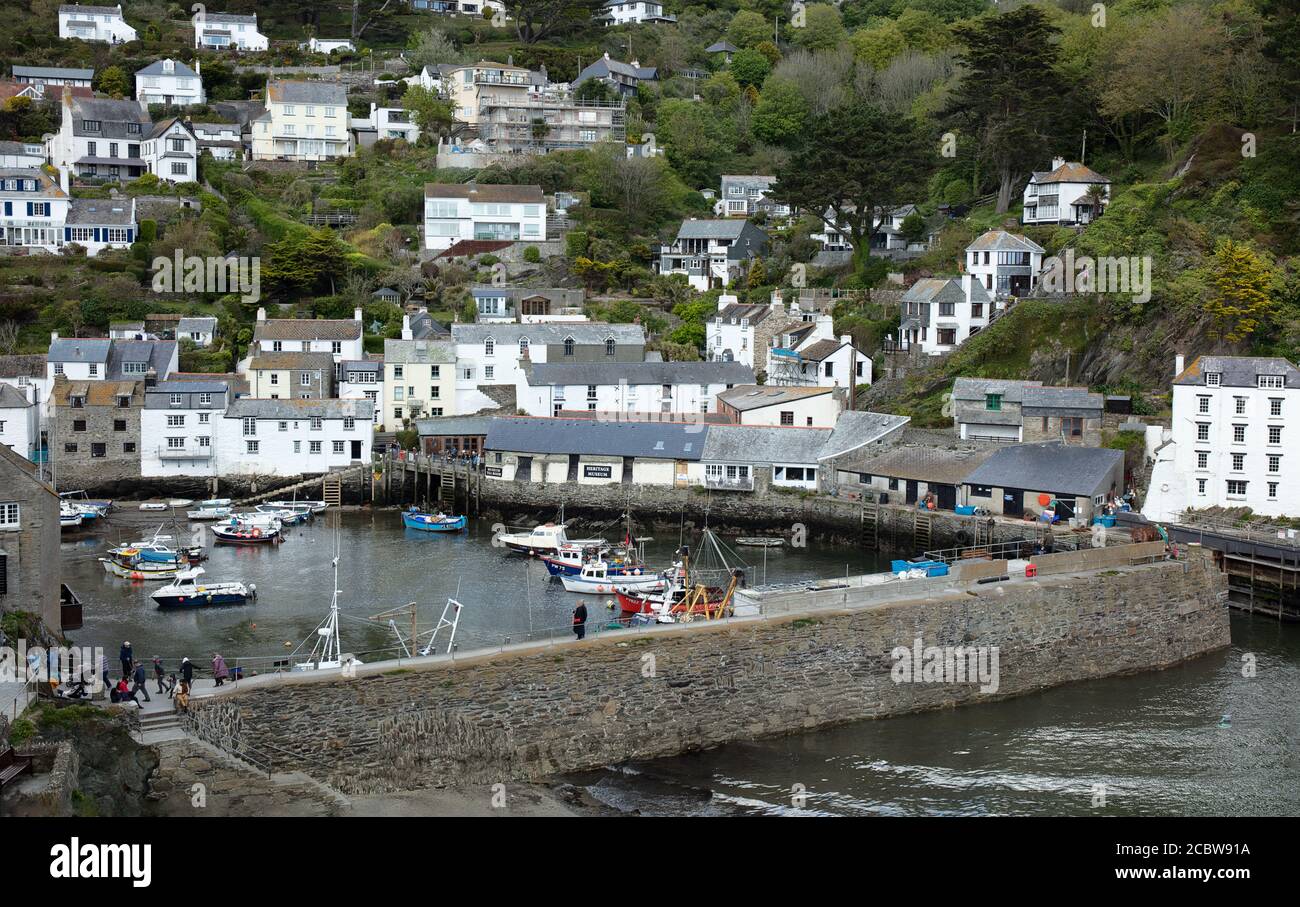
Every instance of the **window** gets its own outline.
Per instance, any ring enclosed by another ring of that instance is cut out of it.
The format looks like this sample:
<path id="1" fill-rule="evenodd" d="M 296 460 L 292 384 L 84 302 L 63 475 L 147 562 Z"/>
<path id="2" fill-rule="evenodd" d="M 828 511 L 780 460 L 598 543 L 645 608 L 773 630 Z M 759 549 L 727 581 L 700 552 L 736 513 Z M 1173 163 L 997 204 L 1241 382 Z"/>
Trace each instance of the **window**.
<path id="1" fill-rule="evenodd" d="M 244 437 L 256 436 L 256 419 L 251 417 L 244 417 L 242 420 L 242 433 Z"/>
<path id="2" fill-rule="evenodd" d="M 605 354 L 608 356 L 614 356 L 616 353 L 616 344 L 614 339 L 611 337 L 606 339 L 605 344 Z"/>
<path id="3" fill-rule="evenodd" d="M 970 496 L 980 498 L 991 498 L 993 491 L 992 486 L 980 485 L 970 485 Z M 896 489 L 897 480 L 891 480 L 891 488 Z"/>
<path id="4" fill-rule="evenodd" d="M 1083 431 L 1083 417 L 1063 417 L 1061 421 L 1061 426 L 1062 432 L 1065 436 L 1077 438 L 1082 437 Z"/>
<path id="5" fill-rule="evenodd" d="M 260 442 L 255 440 L 248 440 L 246 443 L 246 453 L 250 455 L 255 455 L 259 453 L 260 446 Z"/>
<path id="6" fill-rule="evenodd" d="M 1280 444 L 1282 428 L 1281 426 L 1268 426 L 1268 444 L 1273 445 Z"/>
<path id="7" fill-rule="evenodd" d="M 1244 470 L 1244 454 L 1240 453 L 1231 453 L 1232 463 L 1232 471 L 1236 472 L 1240 472 Z"/>
<path id="8" fill-rule="evenodd" d="M 1282 414 L 1282 399 L 1278 398 L 1270 398 L 1270 417 L 1280 417 Z"/>
<path id="9" fill-rule="evenodd" d="M 91 443 L 91 458 L 102 458 L 106 457 L 106 443 Z"/>
<path id="10" fill-rule="evenodd" d="M 342 341 L 332 341 L 331 346 L 332 353 L 337 354 L 341 354 L 342 350 Z"/>
<path id="11" fill-rule="evenodd" d="M 436 399 L 440 398 L 440 387 L 434 385 L 430 387 L 430 395 L 431 399 Z"/>
<path id="12" fill-rule="evenodd" d="M 1207 387 L 1217 387 L 1221 385 L 1221 373 L 1213 372 L 1207 372 L 1205 375 L 1205 382 Z"/>
<path id="13" fill-rule="evenodd" d="M 322 442 L 318 440 L 309 441 L 309 454 L 316 455 L 321 454 L 322 450 Z"/>
<path id="14" fill-rule="evenodd" d="M 170 436 L 166 438 L 166 445 L 168 450 L 178 450 L 183 449 L 185 445 L 185 441 L 184 437 Z"/>
<path id="15" fill-rule="evenodd" d="M 293 443 L 293 451 L 296 455 L 301 453 L 301 441 L 295 440 Z"/>
<path id="16" fill-rule="evenodd" d="M 188 174 L 187 164 L 184 162 L 171 162 L 170 169 L 172 176 L 184 176 Z"/>
<path id="17" fill-rule="evenodd" d="M 571 337 L 566 337 L 562 344 L 564 344 L 563 351 L 563 356 L 570 357 L 574 355 L 575 345 L 575 340 Z"/>
<path id="18" fill-rule="evenodd" d="M 402 419 L 402 409 L 399 407 L 393 409 L 393 415 L 394 419 L 400 423 Z"/>
<path id="19" fill-rule="evenodd" d="M 1245 425 L 1238 424 L 1233 426 L 1233 443 L 1244 443 L 1246 439 L 1245 437 L 1246 427 Z"/>
<path id="20" fill-rule="evenodd" d="M 86 421 L 81 419 L 73 421 L 73 432 L 85 432 L 87 427 Z"/>
<path id="21" fill-rule="evenodd" d="M 529 352 L 529 341 L 526 337 L 519 340 L 519 356 L 522 358 L 528 358 Z"/>
<path id="22" fill-rule="evenodd" d="M 279 432 L 288 432 L 288 421 L 283 421 L 279 421 L 277 427 Z"/>
<path id="23" fill-rule="evenodd" d="M 484 355 L 487 357 L 493 356 L 495 347 L 494 339 L 490 337 L 484 341 Z"/>
<path id="24" fill-rule="evenodd" d="M 1210 411 L 1210 396 L 1200 396 L 1198 399 L 1198 413 L 1203 414 L 1208 414 Z"/>
<path id="25" fill-rule="evenodd" d="M 1279 483 L 1275 481 L 1271 481 L 1267 483 L 1268 491 L 1268 498 L 1274 501 L 1277 497 L 1277 492 Z"/>
<path id="26" fill-rule="evenodd" d="M 393 377 L 399 379 L 404 378 L 403 371 L 403 365 L 393 365 Z"/>
<path id="27" fill-rule="evenodd" d="M 123 442 L 123 453 L 129 454 L 136 452 L 136 444 L 133 442 Z"/>
<path id="28" fill-rule="evenodd" d="M 123 432 L 127 430 L 127 422 L 124 420 L 114 420 L 113 429 L 116 432 Z"/>
<path id="29" fill-rule="evenodd" d="M 279 384 L 279 374 L 273 371 L 270 376 L 270 385 L 274 386 Z"/>
<path id="30" fill-rule="evenodd" d="M 780 411 L 780 425 L 787 426 L 792 426 L 794 423 L 794 415 L 793 411 Z"/>
<path id="31" fill-rule="evenodd" d="M 1247 482 L 1240 480 L 1227 480 L 1226 484 L 1228 496 L 1239 496 L 1244 497 L 1247 492 Z"/>
<path id="32" fill-rule="evenodd" d="M 494 379 L 494 366 L 485 366 L 484 373 L 484 380 L 490 381 Z"/>
<path id="33" fill-rule="evenodd" d="M 1257 387 L 1265 389 L 1282 389 L 1284 386 L 1284 377 L 1279 375 L 1259 375 L 1257 378 Z"/>
<path id="34" fill-rule="evenodd" d="M 183 427 L 185 423 L 185 415 L 168 414 L 166 418 L 167 427 Z"/>
<path id="35" fill-rule="evenodd" d="M 440 365 L 430 365 L 430 375 L 431 379 L 440 379 Z"/>
<path id="36" fill-rule="evenodd" d="M 1209 441 L 1210 424 L 1206 423 L 1197 423 L 1197 441 Z"/>
<path id="37" fill-rule="evenodd" d="M 0 503 L 0 528 L 17 528 L 20 524 L 20 504 L 13 502 Z"/>
<path id="38" fill-rule="evenodd" d="M 1197 464 L 1196 468 L 1200 470 L 1208 469 L 1208 452 L 1204 451 L 1198 451 L 1196 454 Z"/>
<path id="39" fill-rule="evenodd" d="M 405 388 L 400 386 L 394 388 L 394 401 L 405 401 Z"/>
<path id="40" fill-rule="evenodd" d="M 588 385 L 587 388 L 587 396 L 586 394 L 588 400 L 593 400 L 597 399 L 597 385 Z"/>
<path id="41" fill-rule="evenodd" d="M 311 386 L 312 382 L 311 373 L 305 372 L 300 375 L 300 385 L 306 387 Z"/>
<path id="42" fill-rule="evenodd" d="M 64 449 L 66 453 L 78 453 L 78 445 L 75 443 L 65 443 Z"/>
<path id="43" fill-rule="evenodd" d="M 98 376 L 98 364 L 94 363 L 89 363 L 89 374 L 92 378 Z"/>
<path id="44" fill-rule="evenodd" d="M 1203 478 L 1197 478 L 1197 493 L 1200 495 L 1205 495 L 1206 491 L 1207 479 Z"/>
<path id="45" fill-rule="evenodd" d="M 97 120 L 83 120 L 83 131 L 90 132 L 97 132 L 101 130 L 101 122 Z"/>
<path id="46" fill-rule="evenodd" d="M 334 440 L 332 443 L 332 451 L 334 455 L 344 454 L 344 441 L 340 440 Z"/>
<path id="47" fill-rule="evenodd" d="M 1273 454 L 1269 454 L 1267 458 L 1269 473 L 1280 473 L 1280 463 L 1281 459 L 1280 455 Z"/>
<path id="48" fill-rule="evenodd" d="M 318 431 L 322 430 L 322 419 L 319 417 L 312 417 L 310 424 L 310 430 L 314 431 Z"/>
<path id="49" fill-rule="evenodd" d="M 986 394 L 986 410 L 991 411 L 1000 411 L 1002 396 L 1001 394 Z"/>
<path id="50" fill-rule="evenodd" d="M 353 431 L 355 428 L 355 417 L 344 417 L 343 424 L 344 431 Z M 343 442 L 336 442 L 340 444 Z"/>
<path id="51" fill-rule="evenodd" d="M 197 446 L 201 448 L 209 448 L 211 440 L 210 436 L 199 436 L 196 438 Z"/>

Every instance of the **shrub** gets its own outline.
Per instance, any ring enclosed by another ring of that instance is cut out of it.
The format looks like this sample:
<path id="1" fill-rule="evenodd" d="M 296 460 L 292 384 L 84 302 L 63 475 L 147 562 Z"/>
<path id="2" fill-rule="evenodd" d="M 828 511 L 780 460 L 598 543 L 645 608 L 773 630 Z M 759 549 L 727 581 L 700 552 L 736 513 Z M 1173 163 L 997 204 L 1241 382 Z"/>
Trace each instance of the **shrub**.
<path id="1" fill-rule="evenodd" d="M 537 247 L 533 246 L 529 246 L 524 249 L 523 256 L 524 261 L 531 263 L 539 263 L 541 260 L 541 254 Z"/>

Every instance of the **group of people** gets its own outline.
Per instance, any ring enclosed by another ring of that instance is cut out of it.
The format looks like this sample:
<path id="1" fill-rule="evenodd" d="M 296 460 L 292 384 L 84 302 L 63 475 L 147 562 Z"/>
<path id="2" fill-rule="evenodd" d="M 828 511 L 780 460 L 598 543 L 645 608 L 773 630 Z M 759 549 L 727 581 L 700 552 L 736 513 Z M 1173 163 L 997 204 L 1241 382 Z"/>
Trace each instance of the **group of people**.
<path id="1" fill-rule="evenodd" d="M 142 709 L 139 697 L 143 696 L 145 702 L 151 701 L 147 684 L 149 672 L 144 662 L 136 660 L 130 641 L 124 641 L 120 649 L 121 676 L 116 684 L 112 684 L 106 660 L 102 666 L 103 682 L 110 691 L 110 700 L 119 703 L 134 703 Z M 156 693 L 174 700 L 177 708 L 183 709 L 187 708 L 194 681 L 194 663 L 187 657 L 182 657 L 179 668 L 179 675 L 168 672 L 159 656 L 153 656 L 152 661 L 152 672 L 157 685 Z M 222 686 L 231 675 L 223 657 L 218 653 L 213 653 L 212 670 L 216 686 Z"/>

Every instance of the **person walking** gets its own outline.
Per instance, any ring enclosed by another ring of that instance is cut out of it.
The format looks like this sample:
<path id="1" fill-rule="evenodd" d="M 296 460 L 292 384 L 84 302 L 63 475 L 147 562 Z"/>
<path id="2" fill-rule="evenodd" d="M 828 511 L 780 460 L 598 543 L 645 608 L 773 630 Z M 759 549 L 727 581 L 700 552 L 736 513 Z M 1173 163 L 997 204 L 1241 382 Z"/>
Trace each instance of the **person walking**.
<path id="1" fill-rule="evenodd" d="M 584 639 L 585 635 L 585 624 L 589 615 L 584 601 L 580 601 L 577 606 L 573 611 L 573 631 L 578 640 Z"/>
<path id="2" fill-rule="evenodd" d="M 133 656 L 133 650 L 130 641 L 124 641 L 120 649 L 119 657 L 122 667 L 122 675 L 131 676 L 134 661 Z"/>
<path id="3" fill-rule="evenodd" d="M 147 690 L 147 674 L 146 669 L 143 663 L 138 663 L 135 668 L 133 677 L 134 681 L 134 685 L 131 692 L 133 696 L 138 692 L 143 694 L 146 702 L 151 701 L 150 697 Z"/>
<path id="4" fill-rule="evenodd" d="M 221 655 L 214 653 L 212 661 L 212 668 L 216 686 L 219 687 L 223 685 L 229 673 L 224 660 Z"/>
<path id="5" fill-rule="evenodd" d="M 181 674 L 182 680 L 187 688 L 192 688 L 194 667 L 193 664 L 188 657 L 183 657 L 181 665 Z"/>
<path id="6" fill-rule="evenodd" d="M 164 678 L 166 673 L 160 657 L 154 655 L 152 662 L 156 680 L 158 685 L 157 693 L 162 694 L 166 692 L 164 688 Z"/>

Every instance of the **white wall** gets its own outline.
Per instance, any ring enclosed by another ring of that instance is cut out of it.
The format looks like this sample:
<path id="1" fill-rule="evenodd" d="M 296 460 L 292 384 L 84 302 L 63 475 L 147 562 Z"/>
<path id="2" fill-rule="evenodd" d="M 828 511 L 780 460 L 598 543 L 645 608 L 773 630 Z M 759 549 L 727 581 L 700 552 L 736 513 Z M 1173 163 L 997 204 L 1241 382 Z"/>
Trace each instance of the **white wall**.
<path id="1" fill-rule="evenodd" d="M 362 441 L 361 462 L 370 461 L 374 424 L 364 419 L 357 419 L 352 431 L 345 431 L 343 418 L 322 419 L 322 430 L 312 431 L 310 417 L 293 420 L 257 419 L 256 436 L 244 437 L 241 419 L 225 416 L 217 436 L 217 475 L 247 475 L 251 474 L 284 476 L 325 472 L 332 468 L 349 466 L 353 463 L 350 441 Z M 258 441 L 257 453 L 248 453 L 247 441 Z M 333 442 L 344 441 L 342 453 L 334 453 Z M 320 453 L 311 453 L 312 441 L 320 441 Z M 283 421 L 286 430 L 279 430 Z"/>
<path id="2" fill-rule="evenodd" d="M 794 413 L 793 427 L 809 427 L 808 419 L 812 418 L 811 427 L 833 427 L 838 417 L 840 409 L 833 393 L 826 393 L 741 412 L 741 425 L 779 426 L 783 424 L 780 419 L 782 411 L 790 411 Z"/>
<path id="3" fill-rule="evenodd" d="M 232 428 L 223 417 L 224 409 L 211 407 L 202 409 L 159 409 L 145 407 L 141 412 L 140 460 L 142 476 L 211 476 L 217 474 L 217 436 L 220 431 L 228 431 Z M 210 454 L 207 458 L 176 459 L 165 456 L 164 452 L 170 450 L 168 438 L 184 438 L 183 448 L 186 452 Z M 168 417 L 180 417 L 184 424 L 180 426 L 170 426 Z"/>
<path id="4" fill-rule="evenodd" d="M 456 241 L 477 239 L 476 224 L 506 224 L 515 226 L 518 242 L 546 242 L 546 206 L 544 201 L 533 203 L 471 203 L 468 199 L 425 197 L 425 249 L 440 250 L 450 248 Z M 513 233 L 502 238 L 513 238 Z"/>

